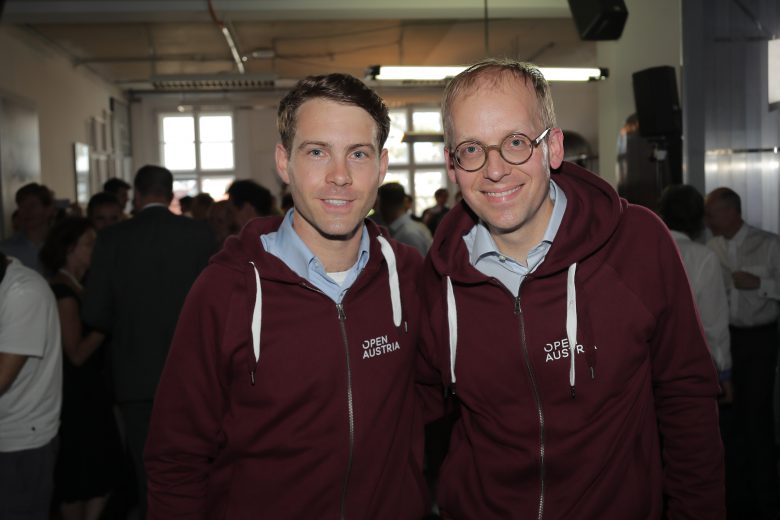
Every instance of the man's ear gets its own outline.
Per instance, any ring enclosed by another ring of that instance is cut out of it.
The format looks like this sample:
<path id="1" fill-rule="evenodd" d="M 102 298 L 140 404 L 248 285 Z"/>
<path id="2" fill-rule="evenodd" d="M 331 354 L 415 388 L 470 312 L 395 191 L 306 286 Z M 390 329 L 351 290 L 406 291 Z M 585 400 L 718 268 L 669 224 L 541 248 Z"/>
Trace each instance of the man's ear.
<path id="1" fill-rule="evenodd" d="M 275 159 L 277 174 L 286 185 L 290 183 L 288 172 L 289 157 L 287 152 L 282 143 L 277 143 L 275 150 Z"/>
<path id="2" fill-rule="evenodd" d="M 550 168 L 554 170 L 560 167 L 564 158 L 564 138 L 562 130 L 559 128 L 555 127 L 550 130 L 548 137 L 549 162 Z"/>
<path id="3" fill-rule="evenodd" d="M 381 152 L 380 156 L 379 173 L 379 186 L 383 183 L 388 169 L 389 159 L 388 151 L 385 147 Z"/>
<path id="4" fill-rule="evenodd" d="M 455 173 L 454 163 L 454 159 L 451 157 L 449 149 L 445 145 L 444 152 L 445 163 L 447 170 L 447 174 L 449 179 L 452 183 L 457 185 L 457 179 Z"/>

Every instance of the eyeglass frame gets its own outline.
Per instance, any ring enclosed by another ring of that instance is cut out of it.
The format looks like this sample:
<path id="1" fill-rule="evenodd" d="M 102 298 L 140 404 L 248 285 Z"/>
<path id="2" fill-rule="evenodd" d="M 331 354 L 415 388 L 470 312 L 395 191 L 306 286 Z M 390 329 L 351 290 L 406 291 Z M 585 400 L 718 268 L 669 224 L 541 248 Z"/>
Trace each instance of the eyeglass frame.
<path id="1" fill-rule="evenodd" d="M 450 156 L 457 167 L 466 172 L 471 173 L 477 172 L 487 164 L 489 152 L 494 149 L 498 152 L 500 157 L 509 164 L 517 166 L 524 164 L 530 160 L 535 150 L 549 134 L 553 127 L 547 127 L 537 138 L 533 139 L 523 133 L 511 133 L 506 135 L 498 145 L 488 145 L 476 140 L 471 140 L 463 141 L 457 145 L 454 149 L 450 150 Z M 501 147 L 506 140 L 513 136 L 521 136 L 525 138 L 530 142 L 531 150 L 527 158 L 520 162 L 514 162 L 507 159 L 503 155 Z M 467 169 L 462 166 L 458 158 L 457 151 L 460 147 L 467 143 L 471 143 L 479 145 L 485 151 L 483 163 L 479 167 L 472 169 Z"/>

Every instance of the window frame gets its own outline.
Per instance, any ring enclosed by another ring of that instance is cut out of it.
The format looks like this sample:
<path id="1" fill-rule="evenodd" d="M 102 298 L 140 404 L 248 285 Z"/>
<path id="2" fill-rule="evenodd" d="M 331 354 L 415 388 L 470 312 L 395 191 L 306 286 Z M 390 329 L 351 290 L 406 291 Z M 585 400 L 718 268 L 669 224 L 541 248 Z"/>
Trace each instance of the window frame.
<path id="1" fill-rule="evenodd" d="M 388 173 L 395 172 L 408 172 L 408 179 L 409 193 L 415 201 L 414 214 L 421 217 L 423 211 L 429 207 L 435 205 L 435 200 L 431 197 L 430 203 L 422 203 L 418 197 L 415 179 L 418 172 L 425 173 L 435 170 L 441 170 L 443 187 L 451 191 L 451 184 L 447 175 L 446 160 L 442 156 L 442 162 L 418 162 L 415 156 L 414 143 L 403 143 L 407 146 L 408 158 L 408 163 L 400 163 L 388 164 Z M 441 119 L 441 107 L 437 105 L 420 105 L 412 104 L 390 109 L 390 112 L 404 112 L 406 117 L 406 131 L 414 131 L 413 113 L 418 112 L 439 112 Z M 445 143 L 441 143 L 443 149 Z"/>
<path id="2" fill-rule="evenodd" d="M 227 178 L 236 179 L 236 120 L 234 110 L 223 107 L 192 107 L 192 109 L 175 111 L 161 111 L 157 113 L 158 135 L 158 154 L 161 164 L 166 167 L 165 162 L 165 139 L 163 123 L 165 118 L 174 117 L 187 117 L 192 118 L 194 129 L 194 141 L 195 167 L 191 170 L 171 170 L 175 181 L 195 180 L 195 194 L 203 192 L 203 178 Z M 230 142 L 233 154 L 233 168 L 202 170 L 201 161 L 200 118 L 205 116 L 229 116 L 231 121 L 232 133 Z"/>

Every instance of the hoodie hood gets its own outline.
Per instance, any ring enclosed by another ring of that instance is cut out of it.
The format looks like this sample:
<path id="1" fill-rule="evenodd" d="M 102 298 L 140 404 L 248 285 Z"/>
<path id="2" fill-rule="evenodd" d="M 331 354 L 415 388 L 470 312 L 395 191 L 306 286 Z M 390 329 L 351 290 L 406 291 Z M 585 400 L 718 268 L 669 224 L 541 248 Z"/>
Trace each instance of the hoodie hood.
<path id="1" fill-rule="evenodd" d="M 569 162 L 564 162 L 561 168 L 551 173 L 551 177 L 567 196 L 567 207 L 560 228 L 544 261 L 534 273 L 533 277 L 542 277 L 560 272 L 590 256 L 601 248 L 615 232 L 626 204 L 609 184 L 598 176 Z M 478 217 L 462 202 L 448 212 L 440 224 L 430 251 L 430 256 L 434 267 L 441 276 L 451 276 L 456 280 L 467 283 L 481 281 L 484 277 L 470 265 L 467 250 L 462 238 L 478 221 Z"/>
<path id="2" fill-rule="evenodd" d="M 229 237 L 222 251 L 212 258 L 212 262 L 240 271 L 247 277 L 247 284 L 255 288 L 251 326 L 254 360 L 257 365 L 260 361 L 260 341 L 262 326 L 262 279 L 273 280 L 277 282 L 296 284 L 304 283 L 306 281 L 288 268 L 280 258 L 266 252 L 261 243 L 260 236 L 277 231 L 283 222 L 284 216 L 256 218 L 246 224 L 238 236 Z M 367 219 L 364 220 L 370 241 L 369 258 L 383 258 L 387 266 L 389 290 L 393 315 L 393 322 L 396 327 L 400 326 L 403 314 L 400 292 L 400 286 L 395 253 L 387 238 L 382 234 L 386 231 Z M 374 271 L 379 268 L 380 262 L 370 260 L 364 271 Z M 253 383 L 256 366 L 249 372 Z"/>
<path id="3" fill-rule="evenodd" d="M 560 169 L 552 174 L 552 178 L 564 192 L 567 198 L 567 207 L 561 224 L 551 247 L 542 263 L 532 276 L 540 278 L 566 271 L 566 331 L 569 347 L 569 385 L 572 398 L 576 395 L 575 359 L 578 342 L 578 311 L 576 281 L 577 264 L 592 255 L 603 247 L 616 230 L 625 205 L 610 185 L 594 174 L 571 163 L 564 162 Z M 463 202 L 447 214 L 437 230 L 430 257 L 435 270 L 445 279 L 450 367 L 450 386 L 453 390 L 456 383 L 456 367 L 458 336 L 457 302 L 452 280 L 466 284 L 483 282 L 485 277 L 470 264 L 468 252 L 462 237 L 471 230 L 478 221 L 477 217 Z"/>

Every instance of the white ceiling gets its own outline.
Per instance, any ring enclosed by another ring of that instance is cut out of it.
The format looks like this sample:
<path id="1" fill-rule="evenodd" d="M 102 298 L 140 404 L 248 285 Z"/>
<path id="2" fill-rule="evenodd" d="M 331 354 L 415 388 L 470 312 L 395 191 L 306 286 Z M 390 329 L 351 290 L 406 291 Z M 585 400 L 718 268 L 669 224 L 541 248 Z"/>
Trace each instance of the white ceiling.
<path id="1" fill-rule="evenodd" d="M 239 73 L 219 24 L 224 24 L 233 36 L 240 55 L 245 58 L 246 76 L 255 78 L 298 79 L 307 75 L 337 71 L 363 76 L 370 64 L 450 65 L 470 63 L 486 55 L 517 57 L 545 66 L 595 66 L 595 43 L 580 41 L 566 0 L 393 0 L 212 0 L 213 16 L 209 13 L 209 0 L 6 0 L 0 23 L 19 26 L 58 47 L 78 67 L 86 67 L 118 86 L 129 89 L 147 89 L 156 76 L 193 75 L 221 78 Z"/>

